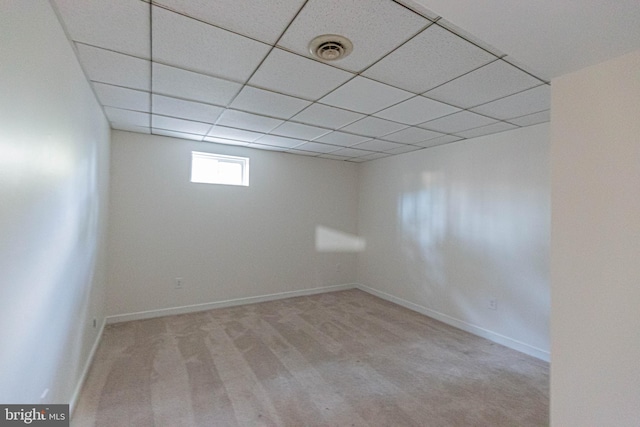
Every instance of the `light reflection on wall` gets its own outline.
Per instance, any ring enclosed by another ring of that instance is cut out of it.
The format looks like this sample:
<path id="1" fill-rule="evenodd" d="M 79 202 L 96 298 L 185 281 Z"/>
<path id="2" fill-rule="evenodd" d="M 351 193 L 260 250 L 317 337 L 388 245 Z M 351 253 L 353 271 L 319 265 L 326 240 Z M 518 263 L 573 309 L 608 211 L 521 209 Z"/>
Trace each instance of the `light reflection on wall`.
<path id="1" fill-rule="evenodd" d="M 34 194 L 41 194 L 42 198 L 26 198 L 18 193 L 14 193 L 12 208 L 2 222 L 11 221 L 12 232 L 4 235 L 3 242 L 10 247 L 2 248 L 2 253 L 12 253 L 13 263 L 6 273 L 13 283 L 29 285 L 15 288 L 11 304 L 2 304 L 2 319 L 21 319 L 7 322 L 12 326 L 4 330 L 5 337 L 12 346 L 4 348 L 11 351 L 2 355 L 3 365 L 27 367 L 32 374 L 13 384 L 13 396 L 23 396 L 32 393 L 37 384 L 49 384 L 51 396 L 69 392 L 70 385 L 60 366 L 71 361 L 79 363 L 82 344 L 68 340 L 78 336 L 73 332 L 83 327 L 87 313 L 90 288 L 86 285 L 94 280 L 99 232 L 98 161 L 96 147 L 85 152 L 81 162 L 74 164 L 70 149 L 52 144 L 39 151 L 33 149 L 33 144 L 24 144 L 30 151 L 19 146 L 12 150 L 3 147 L 3 153 L 12 153 L 3 159 L 1 163 L 26 176 L 13 178 L 23 186 L 28 183 Z M 34 342 L 46 353 L 46 357 L 40 352 L 34 352 Z M 39 325 L 48 325 L 45 330 Z M 9 395 L 7 402 L 13 401 Z"/>
<path id="2" fill-rule="evenodd" d="M 352 253 L 363 252 L 366 248 L 366 243 L 365 239 L 350 233 L 345 232 L 321 225 L 317 225 L 315 231 L 315 243 L 316 251 L 321 252 L 354 252 Z"/>
<path id="3" fill-rule="evenodd" d="M 402 190 L 396 193 L 396 215 L 403 273 L 410 276 L 403 295 L 419 304 L 447 316 L 509 336 L 526 336 L 523 340 L 543 349 L 548 347 L 549 287 L 548 247 L 549 243 L 549 195 L 544 170 L 535 171 L 518 169 L 528 161 L 521 156 L 515 157 L 520 164 L 492 159 L 484 164 L 470 155 L 439 159 L 442 163 L 435 162 L 405 171 L 402 177 Z M 498 298 L 499 311 L 488 310 L 488 299 Z"/>
<path id="4" fill-rule="evenodd" d="M 445 241 L 447 226 L 447 217 L 446 213 L 447 199 L 446 189 L 442 186 L 442 175 L 425 171 L 420 178 L 412 182 L 412 177 L 408 175 L 404 177 L 405 187 L 412 189 L 404 193 L 398 198 L 398 217 L 401 223 L 401 234 L 405 245 L 403 249 L 404 255 L 424 268 L 423 272 L 431 283 L 442 287 L 446 282 L 446 273 L 444 266 L 443 246 Z"/>
<path id="5" fill-rule="evenodd" d="M 68 403 L 98 332 L 91 327 L 91 318 L 102 319 L 104 286 L 106 213 L 109 163 L 109 126 L 49 2 L 14 2 L 0 14 L 1 33 L 14 36 L 2 45 L 3 62 L 0 68 L 0 204 L 0 270 L 4 274 L 0 292 L 0 403 Z M 38 22 L 38 31 L 33 31 L 33 22 Z"/>
<path id="6" fill-rule="evenodd" d="M 41 176 L 44 178 L 60 178 L 68 175 L 73 172 L 74 162 L 73 153 L 64 144 L 57 141 L 50 136 L 43 136 L 42 147 L 36 153 L 28 143 L 22 144 L 15 143 L 15 140 L 7 140 L 0 142 L 0 176 L 11 177 L 30 175 L 28 177 Z"/>

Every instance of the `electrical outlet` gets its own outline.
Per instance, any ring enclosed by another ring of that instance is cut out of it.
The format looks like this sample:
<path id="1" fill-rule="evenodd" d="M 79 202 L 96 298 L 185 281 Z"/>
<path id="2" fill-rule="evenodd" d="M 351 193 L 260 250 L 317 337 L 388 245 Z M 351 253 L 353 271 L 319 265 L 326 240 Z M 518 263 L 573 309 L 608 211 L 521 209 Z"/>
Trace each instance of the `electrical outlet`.
<path id="1" fill-rule="evenodd" d="M 492 310 L 497 310 L 497 299 L 495 298 L 490 298 L 488 301 L 488 308 Z"/>
<path id="2" fill-rule="evenodd" d="M 175 279 L 175 289 L 182 289 L 183 287 L 183 278 L 179 277 Z"/>
<path id="3" fill-rule="evenodd" d="M 95 318 L 93 318 L 92 325 L 94 329 L 97 327 L 97 319 Z"/>

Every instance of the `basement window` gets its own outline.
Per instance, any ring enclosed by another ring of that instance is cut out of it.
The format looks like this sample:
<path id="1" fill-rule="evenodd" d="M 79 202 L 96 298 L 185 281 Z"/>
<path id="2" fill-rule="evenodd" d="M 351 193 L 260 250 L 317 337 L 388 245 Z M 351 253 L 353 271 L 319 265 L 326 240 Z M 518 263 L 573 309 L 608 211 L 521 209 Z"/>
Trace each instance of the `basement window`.
<path id="1" fill-rule="evenodd" d="M 192 151 L 191 183 L 200 183 L 247 186 L 249 185 L 249 158 L 223 155 Z"/>

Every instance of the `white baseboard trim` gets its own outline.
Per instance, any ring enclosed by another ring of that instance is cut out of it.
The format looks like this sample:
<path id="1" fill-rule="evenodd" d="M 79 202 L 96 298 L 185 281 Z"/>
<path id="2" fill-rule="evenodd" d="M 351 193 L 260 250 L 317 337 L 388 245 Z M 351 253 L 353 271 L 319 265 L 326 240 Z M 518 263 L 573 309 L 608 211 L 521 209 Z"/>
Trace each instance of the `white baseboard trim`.
<path id="1" fill-rule="evenodd" d="M 77 404 L 83 387 L 88 375 L 89 370 L 92 364 L 98 347 L 101 341 L 102 337 L 106 324 L 106 319 L 103 319 L 101 325 L 87 359 L 85 362 L 83 370 L 72 395 L 69 404 L 69 409 L 70 417 L 72 417 Z"/>
<path id="2" fill-rule="evenodd" d="M 436 311 L 392 295 L 361 284 L 355 284 L 356 288 L 375 296 L 394 303 L 427 316 L 457 328 L 513 349 L 547 362 L 550 362 L 550 353 L 522 342 L 483 328 L 466 322 Z"/>
<path id="3" fill-rule="evenodd" d="M 148 319 L 173 315 L 190 313 L 209 310 L 270 301 L 287 298 L 312 295 L 317 294 L 352 289 L 356 288 L 356 284 L 344 284 L 331 286 L 284 292 L 259 296 L 241 298 L 214 302 L 152 310 L 107 316 L 106 323 L 111 324 L 135 320 Z"/>

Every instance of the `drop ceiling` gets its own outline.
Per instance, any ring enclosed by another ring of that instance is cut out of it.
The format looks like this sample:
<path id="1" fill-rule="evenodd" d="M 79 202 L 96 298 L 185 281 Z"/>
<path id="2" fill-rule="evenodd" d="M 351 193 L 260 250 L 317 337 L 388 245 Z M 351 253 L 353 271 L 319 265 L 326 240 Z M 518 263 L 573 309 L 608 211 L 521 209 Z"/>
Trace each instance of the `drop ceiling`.
<path id="1" fill-rule="evenodd" d="M 356 162 L 371 160 L 549 121 L 550 84 L 496 49 L 462 31 L 443 18 L 423 8 L 411 8 L 392 0 L 277 0 L 256 2 L 249 0 L 160 0 L 149 2 L 138 0 L 51 0 L 76 50 L 77 56 L 113 128 L 122 130 Z M 321 34 L 339 34 L 353 41 L 353 53 L 342 59 L 325 63 L 309 54 L 308 43 Z"/>

